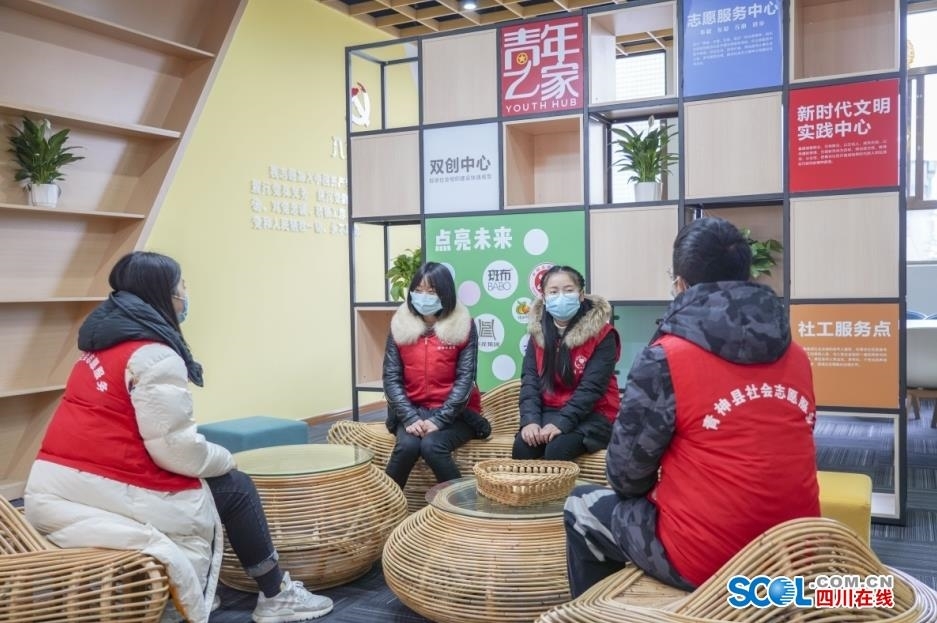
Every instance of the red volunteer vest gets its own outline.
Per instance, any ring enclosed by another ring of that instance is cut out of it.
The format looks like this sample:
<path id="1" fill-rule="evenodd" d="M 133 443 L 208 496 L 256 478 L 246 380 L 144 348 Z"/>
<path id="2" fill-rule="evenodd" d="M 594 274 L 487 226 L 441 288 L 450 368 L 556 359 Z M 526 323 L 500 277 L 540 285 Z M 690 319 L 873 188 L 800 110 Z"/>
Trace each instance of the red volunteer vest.
<path id="1" fill-rule="evenodd" d="M 570 354 L 573 365 L 573 386 L 567 387 L 557 378 L 554 383 L 553 391 L 542 395 L 542 404 L 552 409 L 560 409 L 569 401 L 579 384 L 586 366 L 597 346 L 610 332 L 614 332 L 616 343 L 616 361 L 620 354 L 620 339 L 611 324 L 605 324 L 599 332 L 583 344 L 570 350 Z M 594 406 L 594 411 L 603 415 L 610 421 L 614 423 L 619 411 L 620 403 L 620 395 L 616 375 L 612 374 L 608 387 L 605 393 Z M 535 349 L 536 362 L 538 373 L 542 374 L 544 367 L 543 362 L 544 350 L 534 339 L 529 342 Z"/>
<path id="2" fill-rule="evenodd" d="M 65 393 L 50 422 L 37 458 L 101 476 L 120 482 L 157 491 L 172 492 L 200 488 L 200 480 L 164 470 L 155 463 L 146 450 L 136 422 L 136 416 L 125 381 L 125 372 L 129 359 L 136 350 L 150 341 L 129 341 L 98 352 L 84 353 L 74 366 L 67 382 Z"/>
<path id="3" fill-rule="evenodd" d="M 469 340 L 457 345 L 444 343 L 434 333 L 427 336 L 422 336 L 415 343 L 406 345 L 397 344 L 403 366 L 404 385 L 408 397 L 413 404 L 419 407 L 436 408 L 442 406 L 448 397 L 456 378 L 456 370 L 459 356 Z M 477 413 L 481 414 L 481 397 L 477 386 L 473 386 L 466 408 Z"/>
<path id="4" fill-rule="evenodd" d="M 659 481 L 649 497 L 659 509 L 657 532 L 673 565 L 684 578 L 699 586 L 744 546 L 771 527 L 794 518 L 820 516 L 813 425 L 815 406 L 810 362 L 801 347 L 792 343 L 784 355 L 774 363 L 745 365 L 731 363 L 684 339 L 669 335 L 657 340 L 665 352 L 672 377 L 676 401 L 676 423 L 674 436 L 662 460 Z"/>

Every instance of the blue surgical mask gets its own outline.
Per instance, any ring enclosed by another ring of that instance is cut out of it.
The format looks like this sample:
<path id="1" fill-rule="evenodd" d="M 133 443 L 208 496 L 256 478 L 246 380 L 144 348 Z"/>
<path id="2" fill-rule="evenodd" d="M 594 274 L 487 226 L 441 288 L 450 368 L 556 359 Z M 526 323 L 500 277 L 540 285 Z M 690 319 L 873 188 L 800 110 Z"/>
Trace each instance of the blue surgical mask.
<path id="1" fill-rule="evenodd" d="M 186 296 L 181 298 L 182 302 L 182 309 L 177 315 L 177 319 L 180 324 L 184 322 L 187 316 L 189 309 L 189 297 L 187 293 Z"/>
<path id="2" fill-rule="evenodd" d="M 577 291 L 573 293 L 559 293 L 546 295 L 544 299 L 546 311 L 554 318 L 558 320 L 565 321 L 570 319 L 580 310 L 580 295 Z"/>
<path id="3" fill-rule="evenodd" d="M 416 311 L 423 316 L 430 316 L 435 314 L 443 308 L 438 295 L 434 294 L 411 291 L 410 296 L 411 303 Z"/>

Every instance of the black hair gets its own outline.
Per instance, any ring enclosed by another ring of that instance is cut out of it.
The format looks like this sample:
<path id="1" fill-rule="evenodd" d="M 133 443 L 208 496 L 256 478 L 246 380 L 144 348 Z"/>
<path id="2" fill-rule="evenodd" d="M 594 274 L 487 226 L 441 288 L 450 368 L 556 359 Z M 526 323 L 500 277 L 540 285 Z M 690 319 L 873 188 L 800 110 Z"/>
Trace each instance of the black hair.
<path id="1" fill-rule="evenodd" d="M 541 391 L 552 392 L 556 376 L 568 387 L 573 384 L 572 358 L 568 347 L 559 334 L 552 317 L 545 308 L 541 320 L 541 326 L 544 342 L 543 369 L 540 376 Z M 554 265 L 543 274 L 540 283 L 541 294 L 545 294 L 545 289 L 549 278 L 561 272 L 567 273 L 578 286 L 581 292 L 585 289 L 585 277 L 577 270 L 567 265 Z M 592 303 L 588 300 L 583 300 L 576 314 L 570 319 L 565 329 L 567 333 L 579 321 L 586 311 L 592 309 Z"/>
<path id="2" fill-rule="evenodd" d="M 682 277 L 689 287 L 701 283 L 724 281 L 749 281 L 752 258 L 751 249 L 747 240 L 733 224 L 726 220 L 714 217 L 705 217 L 693 221 L 685 226 L 678 234 L 674 242 L 673 253 L 673 273 L 675 277 Z"/>
<path id="3" fill-rule="evenodd" d="M 456 303 L 456 293 L 455 284 L 450 270 L 442 264 L 435 262 L 427 262 L 418 269 L 410 282 L 409 291 L 413 291 L 417 289 L 424 279 L 429 283 L 439 297 L 442 308 L 435 316 L 439 317 L 445 317 L 455 309 Z M 408 307 L 413 314 L 420 315 L 413 306 L 408 295 L 407 300 Z"/>
<path id="4" fill-rule="evenodd" d="M 177 315 L 172 302 L 172 298 L 180 283 L 182 274 L 180 265 L 173 259 L 160 253 L 137 251 L 123 256 L 111 270 L 108 280 L 111 290 L 128 292 L 137 296 L 155 310 L 181 335 L 181 330 Z"/>

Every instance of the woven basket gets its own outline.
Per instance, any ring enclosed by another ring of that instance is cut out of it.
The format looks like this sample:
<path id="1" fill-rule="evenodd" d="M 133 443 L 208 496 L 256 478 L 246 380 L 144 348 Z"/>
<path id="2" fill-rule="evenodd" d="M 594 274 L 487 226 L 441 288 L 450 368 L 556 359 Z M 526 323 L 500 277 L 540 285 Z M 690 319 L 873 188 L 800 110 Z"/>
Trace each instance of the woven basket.
<path id="1" fill-rule="evenodd" d="M 576 463 L 565 461 L 493 459 L 476 463 L 473 468 L 477 481 L 478 492 L 488 498 L 507 505 L 516 506 L 525 506 L 560 499 L 568 496 L 574 485 L 580 470 Z"/>

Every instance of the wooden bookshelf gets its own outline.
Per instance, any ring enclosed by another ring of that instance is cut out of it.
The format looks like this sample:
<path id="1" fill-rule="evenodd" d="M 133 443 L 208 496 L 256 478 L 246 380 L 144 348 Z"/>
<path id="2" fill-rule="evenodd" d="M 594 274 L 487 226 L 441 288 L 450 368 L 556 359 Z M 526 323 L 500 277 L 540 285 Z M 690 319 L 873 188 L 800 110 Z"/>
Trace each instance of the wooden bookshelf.
<path id="1" fill-rule="evenodd" d="M 0 78 L 0 124 L 18 124 L 23 116 L 51 121 L 54 130 L 69 128 L 71 141 L 85 158 L 64 170 L 63 193 L 56 209 L 26 205 L 25 190 L 8 175 L 0 176 L 0 410 L 0 495 L 19 496 L 36 451 L 78 353 L 76 335 L 84 317 L 108 295 L 107 274 L 118 257 L 138 247 L 156 218 L 159 198 L 165 192 L 246 1 L 242 0 L 166 0 L 156 3 L 109 0 L 0 0 L 0 56 L 17 59 Z"/>
<path id="2" fill-rule="evenodd" d="M 54 3 L 37 0 L 0 0 L 0 6 L 8 7 L 24 13 L 77 28 L 87 32 L 92 33 L 172 56 L 184 59 L 210 59 L 215 56 L 212 52 L 200 49 L 157 36 L 107 20 L 80 13 Z"/>
<path id="3" fill-rule="evenodd" d="M 64 215 L 94 218 L 125 220 L 135 221 L 145 219 L 145 214 L 135 214 L 86 210 L 51 208 L 14 204 L 0 203 L 0 211 L 8 211 L 15 213 L 42 215 L 48 215 L 51 217 L 56 217 Z"/>
<path id="4" fill-rule="evenodd" d="M 17 117 L 28 116 L 32 118 L 43 118 L 48 119 L 57 126 L 73 128 L 80 128 L 121 135 L 157 139 L 178 139 L 181 132 L 139 124 L 117 122 L 99 119 L 79 114 L 74 114 L 41 106 L 29 106 L 0 100 L 0 114 L 9 115 Z"/>

